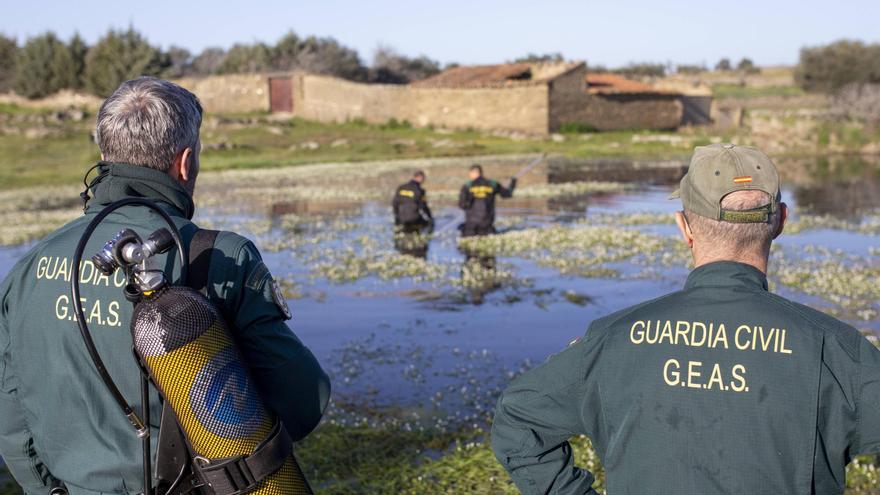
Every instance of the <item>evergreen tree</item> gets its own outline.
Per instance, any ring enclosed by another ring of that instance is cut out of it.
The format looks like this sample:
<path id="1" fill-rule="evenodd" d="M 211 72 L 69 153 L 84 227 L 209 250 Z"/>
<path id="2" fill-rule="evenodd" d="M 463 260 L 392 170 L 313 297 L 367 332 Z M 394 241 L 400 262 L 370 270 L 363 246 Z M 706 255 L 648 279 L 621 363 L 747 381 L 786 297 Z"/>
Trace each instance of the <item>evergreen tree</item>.
<path id="1" fill-rule="evenodd" d="M 75 71 L 68 47 L 52 32 L 48 32 L 42 35 L 29 39 L 18 53 L 16 59 L 16 64 L 14 88 L 17 93 L 28 98 L 38 98 L 43 97 L 63 89 L 73 87 L 75 80 Z"/>
<path id="2" fill-rule="evenodd" d="M 827 45 L 802 49 L 798 66 L 795 72 L 796 81 L 804 90 L 826 92 L 833 93 L 850 84 L 875 84 L 880 83 L 880 44 L 872 44 L 868 45 L 859 41 L 841 40 Z"/>
<path id="3" fill-rule="evenodd" d="M 390 47 L 381 46 L 375 51 L 372 67 L 370 71 L 370 81 L 380 83 L 403 84 L 427 78 L 440 72 L 440 63 L 423 55 L 416 58 L 410 58 L 400 54 Z"/>
<path id="4" fill-rule="evenodd" d="M 226 57 L 226 53 L 222 48 L 216 47 L 208 47 L 202 51 L 199 55 L 194 58 L 191 65 L 193 73 L 197 75 L 211 75 L 217 73 L 219 69 L 222 65 Z"/>
<path id="5" fill-rule="evenodd" d="M 293 31 L 289 31 L 286 35 L 281 38 L 272 49 L 272 67 L 276 70 L 287 71 L 297 69 L 297 58 L 301 50 L 301 40 Z"/>
<path id="6" fill-rule="evenodd" d="M 88 46 L 79 34 L 75 33 L 69 42 L 68 47 L 73 65 L 74 79 L 73 89 L 83 89 L 85 86 L 84 76 L 86 55 L 88 51 Z"/>
<path id="7" fill-rule="evenodd" d="M 0 92 L 7 92 L 13 88 L 15 76 L 15 69 L 18 47 L 15 39 L 0 34 Z"/>
<path id="8" fill-rule="evenodd" d="M 177 78 L 184 77 L 192 73 L 192 66 L 193 58 L 191 52 L 183 47 L 172 46 L 167 50 L 167 55 L 170 66 L 163 72 L 162 76 L 168 78 Z"/>
<path id="9" fill-rule="evenodd" d="M 261 42 L 253 45 L 241 44 L 235 44 L 227 53 L 225 58 L 218 68 L 218 73 L 257 73 L 266 71 L 271 69 L 271 60 L 272 56 L 270 48 Z"/>
<path id="10" fill-rule="evenodd" d="M 717 71 L 730 71 L 732 70 L 732 66 L 731 62 L 729 58 L 723 58 L 716 64 L 715 69 Z"/>
<path id="11" fill-rule="evenodd" d="M 99 96 L 108 96 L 124 81 L 144 75 L 157 76 L 171 64 L 167 56 L 151 44 L 139 33 L 131 27 L 124 31 L 111 30 L 89 50 L 86 59 L 84 78 L 88 91 Z"/>

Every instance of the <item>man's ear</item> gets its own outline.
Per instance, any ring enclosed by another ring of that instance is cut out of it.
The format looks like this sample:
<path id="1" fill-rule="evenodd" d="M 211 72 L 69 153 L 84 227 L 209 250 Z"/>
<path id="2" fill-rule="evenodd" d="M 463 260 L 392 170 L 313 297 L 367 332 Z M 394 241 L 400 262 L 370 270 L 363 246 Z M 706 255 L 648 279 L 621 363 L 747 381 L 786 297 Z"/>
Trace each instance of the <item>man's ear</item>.
<path id="1" fill-rule="evenodd" d="M 693 248 L 694 242 L 694 237 L 686 218 L 683 212 L 680 211 L 675 213 L 676 223 L 683 237 L 689 248 Z"/>
<path id="2" fill-rule="evenodd" d="M 786 224 L 788 216 L 788 209 L 786 203 L 780 203 L 779 208 L 780 217 L 779 224 L 778 228 L 774 235 L 774 240 L 779 237 L 782 233 Z"/>
<path id="3" fill-rule="evenodd" d="M 186 184 L 189 180 L 193 171 L 191 170 L 192 162 L 192 148 L 186 148 L 178 153 L 169 171 L 169 175 L 176 180 L 182 183 Z"/>

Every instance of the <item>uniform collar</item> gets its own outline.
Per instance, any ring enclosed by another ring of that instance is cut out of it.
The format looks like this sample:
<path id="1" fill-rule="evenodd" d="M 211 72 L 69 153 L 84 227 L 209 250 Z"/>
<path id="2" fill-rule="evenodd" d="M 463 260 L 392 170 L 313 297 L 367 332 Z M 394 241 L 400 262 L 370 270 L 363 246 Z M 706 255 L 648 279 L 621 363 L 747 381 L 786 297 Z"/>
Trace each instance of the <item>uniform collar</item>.
<path id="1" fill-rule="evenodd" d="M 719 261 L 700 266 L 691 272 L 685 285 L 685 289 L 710 286 L 719 287 L 746 287 L 768 291 L 768 285 L 766 275 L 752 265 L 731 261 Z"/>
<path id="2" fill-rule="evenodd" d="M 98 164 L 98 177 L 97 182 L 92 191 L 93 198 L 86 209 L 87 213 L 97 211 L 109 204 L 122 199 L 132 197 L 145 198 L 172 206 L 171 214 L 191 219 L 195 208 L 192 198 L 187 190 L 178 182 L 173 179 L 166 173 L 143 166 L 139 166 L 122 163 L 102 162 Z"/>

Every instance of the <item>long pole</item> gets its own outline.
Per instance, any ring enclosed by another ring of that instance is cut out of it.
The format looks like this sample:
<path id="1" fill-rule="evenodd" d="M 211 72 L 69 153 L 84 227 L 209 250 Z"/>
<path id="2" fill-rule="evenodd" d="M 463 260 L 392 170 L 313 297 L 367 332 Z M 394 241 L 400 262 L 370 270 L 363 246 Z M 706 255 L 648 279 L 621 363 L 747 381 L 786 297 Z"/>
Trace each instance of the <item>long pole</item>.
<path id="1" fill-rule="evenodd" d="M 542 163 L 546 157 L 546 153 L 542 153 L 539 157 L 516 173 L 512 178 L 516 178 L 517 179 L 523 175 L 524 175 Z"/>

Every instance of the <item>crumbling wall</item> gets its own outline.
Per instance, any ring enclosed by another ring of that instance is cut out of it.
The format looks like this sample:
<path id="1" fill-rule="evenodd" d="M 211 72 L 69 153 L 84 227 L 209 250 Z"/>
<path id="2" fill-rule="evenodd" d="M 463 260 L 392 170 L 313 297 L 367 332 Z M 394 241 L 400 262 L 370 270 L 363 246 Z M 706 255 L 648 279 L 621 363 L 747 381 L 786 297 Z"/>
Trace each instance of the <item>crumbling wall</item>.
<path id="1" fill-rule="evenodd" d="M 608 96 L 588 95 L 590 100 L 584 107 L 584 111 L 582 116 L 583 122 L 601 131 L 639 129 L 658 130 L 675 129 L 682 124 L 683 105 L 677 95 L 655 95 L 618 95 Z"/>
<path id="2" fill-rule="evenodd" d="M 371 123 L 384 123 L 391 119 L 408 122 L 421 127 L 430 125 L 449 128 L 469 128 L 489 130 L 503 129 L 533 134 L 546 134 L 549 130 L 547 85 L 526 85 L 503 88 L 469 88 L 465 89 L 423 88 L 395 85 L 360 84 L 324 76 L 301 74 L 294 80 L 294 114 L 302 118 L 324 122 L 342 122 L 359 118 Z"/>
<path id="3" fill-rule="evenodd" d="M 446 128 L 492 130 L 506 130 L 544 136 L 567 123 L 578 123 L 600 130 L 641 129 L 669 129 L 678 127 L 682 121 L 682 105 L 677 95 L 651 94 L 589 95 L 585 90 L 586 69 L 582 64 L 544 84 L 523 84 L 504 87 L 468 88 L 438 88 L 356 83 L 332 77 L 300 73 L 293 76 L 294 115 L 309 120 L 324 122 L 343 122 L 357 119 L 378 125 L 394 119 L 422 127 L 431 125 Z M 196 94 L 209 113 L 240 113 L 269 111 L 268 78 L 264 75 L 226 75 L 201 78 L 188 78 L 175 81 Z"/>
<path id="4" fill-rule="evenodd" d="M 174 82 L 193 92 L 200 100 L 205 111 L 211 113 L 238 113 L 265 112 L 269 111 L 268 81 L 266 75 L 254 74 L 236 74 L 228 75 L 178 79 Z"/>
<path id="5" fill-rule="evenodd" d="M 565 124 L 574 123 L 590 127 L 601 131 L 639 129 L 674 129 L 682 124 L 683 107 L 679 95 L 659 93 L 592 95 L 586 92 L 585 84 L 586 68 L 582 67 L 567 73 L 552 81 L 550 88 L 550 130 L 555 131 Z"/>

